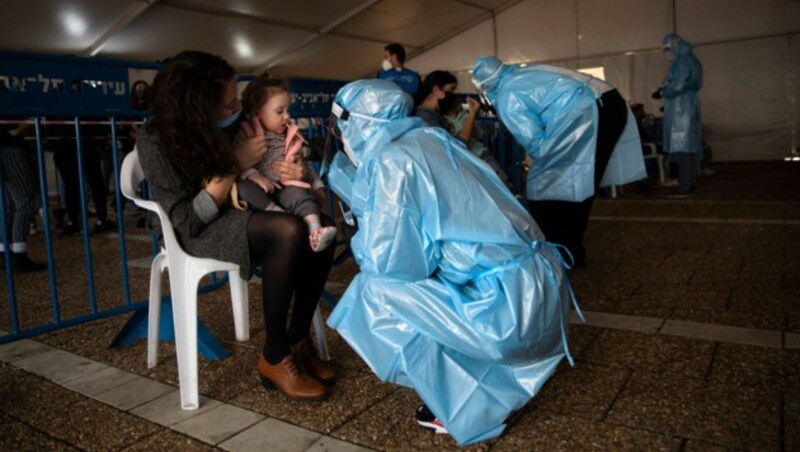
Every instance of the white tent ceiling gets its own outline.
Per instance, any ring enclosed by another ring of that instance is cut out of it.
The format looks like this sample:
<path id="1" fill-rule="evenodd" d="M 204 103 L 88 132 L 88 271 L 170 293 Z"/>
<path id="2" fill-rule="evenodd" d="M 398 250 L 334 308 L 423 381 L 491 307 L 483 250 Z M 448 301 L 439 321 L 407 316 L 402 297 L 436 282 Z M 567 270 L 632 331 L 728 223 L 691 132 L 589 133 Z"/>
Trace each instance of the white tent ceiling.
<path id="1" fill-rule="evenodd" d="M 651 112 L 657 113 L 661 103 L 649 99 L 649 94 L 660 82 L 667 68 L 659 47 L 664 34 L 675 31 L 693 43 L 706 72 L 706 85 L 700 93 L 705 135 L 715 150 L 715 158 L 732 160 L 778 158 L 798 148 L 800 137 L 800 0 L 307 0 L 300 2 L 261 0 L 7 0 L 0 14 L 0 50 L 107 57 L 127 60 L 158 61 L 188 48 L 208 51 L 223 56 L 243 73 L 267 69 L 277 75 L 348 80 L 372 75 L 378 70 L 384 45 L 395 41 L 406 46 L 409 67 L 425 74 L 437 68 L 456 72 L 460 91 L 470 91 L 469 71 L 476 56 L 490 53 L 509 63 L 551 62 L 577 68 L 604 65 L 608 79 L 629 99 L 644 102 Z"/>
<path id="2" fill-rule="evenodd" d="M 223 56 L 241 71 L 269 68 L 272 72 L 285 75 L 324 78 L 351 79 L 372 73 L 378 68 L 384 46 L 391 42 L 403 43 L 409 55 L 417 54 L 465 30 L 520 1 L 516 0 L 306 0 L 299 2 L 271 0 L 22 0 L 4 2 L 0 22 L 0 50 L 5 50 L 109 57 L 129 60 L 158 61 L 185 49 L 205 50 Z"/>

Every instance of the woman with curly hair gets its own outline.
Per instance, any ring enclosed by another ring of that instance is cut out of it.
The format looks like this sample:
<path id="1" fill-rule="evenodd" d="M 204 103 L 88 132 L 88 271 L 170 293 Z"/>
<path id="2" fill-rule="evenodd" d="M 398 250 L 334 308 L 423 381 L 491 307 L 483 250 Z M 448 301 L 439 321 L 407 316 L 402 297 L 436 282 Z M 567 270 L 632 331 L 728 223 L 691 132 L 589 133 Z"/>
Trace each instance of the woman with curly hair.
<path id="1" fill-rule="evenodd" d="M 294 215 L 278 212 L 236 210 L 227 204 L 232 187 L 240 171 L 258 163 L 267 149 L 264 134 L 257 120 L 251 124 L 238 120 L 241 109 L 233 69 L 225 60 L 217 56 L 197 51 L 185 51 L 168 60 L 155 78 L 150 105 L 152 114 L 137 142 L 141 165 L 150 186 L 152 196 L 168 214 L 181 244 L 190 255 L 238 263 L 243 277 L 249 278 L 253 267 L 261 265 L 263 277 L 263 308 L 267 335 L 258 366 L 263 384 L 269 388 L 276 387 L 289 398 L 304 400 L 320 400 L 329 393 L 324 383 L 331 383 L 335 377 L 334 371 L 317 358 L 309 337 L 311 322 L 333 260 L 333 247 L 319 253 L 312 252 L 306 239 L 308 231 L 302 220 Z M 307 167 L 298 160 L 276 162 L 273 168 L 281 180 L 308 180 Z M 241 127 L 249 137 L 238 145 L 234 145 L 234 137 Z M 295 299 L 291 321 L 286 327 L 292 295 Z"/>

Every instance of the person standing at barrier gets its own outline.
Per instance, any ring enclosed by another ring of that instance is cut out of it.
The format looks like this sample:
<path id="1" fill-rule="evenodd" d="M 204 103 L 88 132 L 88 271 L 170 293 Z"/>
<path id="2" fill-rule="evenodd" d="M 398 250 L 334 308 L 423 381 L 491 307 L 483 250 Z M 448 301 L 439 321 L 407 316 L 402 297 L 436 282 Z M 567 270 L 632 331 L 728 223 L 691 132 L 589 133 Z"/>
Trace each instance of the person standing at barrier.
<path id="1" fill-rule="evenodd" d="M 382 70 L 377 75 L 377 79 L 388 80 L 394 82 L 406 92 L 412 96 L 416 95 L 420 86 L 420 76 L 417 72 L 404 67 L 405 61 L 405 49 L 402 45 L 395 43 L 387 45 L 384 49 L 384 59 L 382 62 Z"/>
<path id="2" fill-rule="evenodd" d="M 640 142 L 635 121 L 625 101 L 615 88 L 586 74 L 559 67 L 540 64 L 524 66 L 506 65 L 492 56 L 481 56 L 476 60 L 473 72 L 473 82 L 479 91 L 483 91 L 495 107 L 499 118 L 533 161 L 528 173 L 526 190 L 529 201 L 529 210 L 549 241 L 564 245 L 569 251 L 577 267 L 587 266 L 583 238 L 596 191 L 600 186 L 621 185 L 646 177 Z"/>
<path id="3" fill-rule="evenodd" d="M 664 98 L 663 149 L 678 166 L 678 191 L 667 195 L 671 197 L 686 198 L 692 196 L 695 184 L 698 156 L 702 155 L 703 144 L 698 93 L 703 83 L 703 68 L 693 51 L 691 44 L 676 34 L 670 33 L 663 38 L 664 53 L 669 62 L 669 69 L 663 84 L 651 95 L 655 99 Z"/>
<path id="4" fill-rule="evenodd" d="M 298 155 L 305 141 L 300 134 L 298 126 L 292 123 L 289 115 L 290 97 L 288 83 L 282 79 L 271 78 L 267 73 L 249 82 L 242 95 L 243 112 L 264 128 L 267 146 L 267 151 L 259 163 L 254 167 L 246 169 L 241 175 L 241 180 L 237 182 L 238 195 L 252 207 L 259 210 L 273 210 L 278 207 L 302 218 L 309 228 L 309 242 L 312 250 L 316 252 L 323 251 L 335 241 L 337 230 L 334 226 L 321 226 L 320 206 L 324 205 L 325 197 L 324 185 L 318 177 L 314 177 L 311 184 L 301 181 L 279 182 L 271 164 Z M 307 172 L 313 175 L 313 169 L 306 167 Z"/>
<path id="5" fill-rule="evenodd" d="M 462 143 L 441 128 L 428 127 L 417 117 L 408 117 L 414 101 L 394 84 L 379 80 L 363 80 L 350 83 L 339 90 L 332 109 L 338 126 L 330 132 L 342 139 L 344 152 L 333 156 L 328 173 L 329 186 L 351 207 L 360 227 L 350 244 L 360 270 L 327 320 L 368 364 L 380 379 L 413 388 L 424 402 L 416 412 L 417 423 L 438 433 L 448 432 L 461 445 L 486 440 L 502 433 L 507 416 L 527 403 L 555 371 L 562 358 L 568 357 L 566 323 L 570 308 L 570 288 L 557 247 L 548 243 L 530 216 L 489 167 L 469 152 Z"/>
<path id="6" fill-rule="evenodd" d="M 287 397 L 300 400 L 320 400 L 328 395 L 326 386 L 336 378 L 334 370 L 318 359 L 309 337 L 311 322 L 333 260 L 333 246 L 320 253 L 312 252 L 307 239 L 307 226 L 296 216 L 281 212 L 241 211 L 228 207 L 225 203 L 240 172 L 257 164 L 266 152 L 266 139 L 258 120 L 247 128 L 248 138 L 238 145 L 234 145 L 234 137 L 245 122 L 238 121 L 241 110 L 233 69 L 223 58 L 203 52 L 187 51 L 168 59 L 155 78 L 150 106 L 152 114 L 138 138 L 137 147 L 144 174 L 149 183 L 152 196 L 169 215 L 179 241 L 190 255 L 237 263 L 244 278 L 250 278 L 254 266 L 262 266 L 262 298 L 266 335 L 265 345 L 259 355 L 258 370 L 265 388 L 277 387 Z M 309 174 L 300 160 L 275 162 L 274 169 L 281 180 L 308 180 Z M 290 304 L 293 296 L 292 316 L 287 329 Z"/>
<path id="7" fill-rule="evenodd" d="M 74 125 L 62 125 L 48 126 L 49 135 L 55 139 L 50 141 L 55 165 L 63 181 L 64 185 L 67 220 L 62 230 L 62 235 L 73 235 L 81 231 L 80 226 L 80 211 L 81 207 L 80 194 L 83 185 L 79 179 L 77 150 Z M 81 126 L 81 146 L 84 174 L 90 188 L 96 215 L 96 219 L 91 231 L 95 233 L 102 233 L 116 228 L 116 224 L 108 218 L 108 188 L 104 181 L 102 170 L 102 148 L 107 141 L 108 125 L 93 124 Z"/>
<path id="8" fill-rule="evenodd" d="M 10 233 L 8 237 L 9 246 L 12 253 L 11 264 L 16 272 L 28 272 L 45 270 L 46 266 L 30 259 L 27 254 L 27 242 L 31 223 L 35 218 L 37 207 L 34 187 L 36 182 L 30 171 L 30 167 L 28 163 L 27 148 L 23 134 L 28 125 L 26 121 L 17 126 L 9 125 L 0 125 L 0 170 L 3 174 L 4 185 L 3 190 L 7 193 L 6 216 L 6 231 Z M 0 268 L 6 269 L 3 253 L 9 251 L 4 248 L 4 244 L 0 241 Z"/>

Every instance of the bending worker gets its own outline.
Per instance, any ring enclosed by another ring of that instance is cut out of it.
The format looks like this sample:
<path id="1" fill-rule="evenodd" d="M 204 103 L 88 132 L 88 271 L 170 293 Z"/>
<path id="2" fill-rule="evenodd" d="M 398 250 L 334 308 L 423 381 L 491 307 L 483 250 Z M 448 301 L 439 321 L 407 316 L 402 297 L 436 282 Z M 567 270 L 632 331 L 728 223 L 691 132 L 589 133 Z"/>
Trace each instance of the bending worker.
<path id="1" fill-rule="evenodd" d="M 570 310 L 570 288 L 557 247 L 547 243 L 536 224 L 488 165 L 469 152 L 462 142 L 440 127 L 426 127 L 418 117 L 408 117 L 414 102 L 393 83 L 380 80 L 363 80 L 350 83 L 338 91 L 333 108 L 345 152 L 336 154 L 327 175 L 332 189 L 351 207 L 360 228 L 350 244 L 361 272 L 357 274 L 330 316 L 328 321 L 382 380 L 413 388 L 425 404 L 417 410 L 417 421 L 425 427 L 450 434 L 461 445 L 499 436 L 509 413 L 522 407 L 535 395 L 567 354 L 566 320 Z"/>
<path id="2" fill-rule="evenodd" d="M 611 86 L 586 74 L 555 66 L 539 64 L 523 67 L 504 64 L 495 57 L 483 56 L 476 60 L 473 72 L 473 83 L 493 103 L 499 118 L 533 161 L 527 176 L 526 188 L 530 212 L 548 240 L 565 246 L 571 253 L 576 267 L 586 266 L 586 255 L 583 239 L 596 190 L 599 186 L 620 185 L 645 178 L 646 174 L 636 123 L 623 97 Z"/>

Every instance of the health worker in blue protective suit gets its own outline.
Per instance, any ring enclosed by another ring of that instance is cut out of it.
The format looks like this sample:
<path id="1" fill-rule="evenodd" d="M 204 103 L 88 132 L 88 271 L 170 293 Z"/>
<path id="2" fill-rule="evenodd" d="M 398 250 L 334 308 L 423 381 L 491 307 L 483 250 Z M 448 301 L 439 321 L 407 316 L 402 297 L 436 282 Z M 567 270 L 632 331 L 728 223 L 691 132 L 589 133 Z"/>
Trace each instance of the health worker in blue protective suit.
<path id="1" fill-rule="evenodd" d="M 662 86 L 653 93 L 653 98 L 658 99 L 664 97 L 663 150 L 669 154 L 670 160 L 678 163 L 678 190 L 674 197 L 687 197 L 692 194 L 695 182 L 697 160 L 701 155 L 703 147 L 698 91 L 702 88 L 703 78 L 702 65 L 694 54 L 691 44 L 684 40 L 677 34 L 672 33 L 665 36 L 663 43 L 665 55 L 670 62 L 668 72 Z"/>
<path id="2" fill-rule="evenodd" d="M 476 60 L 473 72 L 473 83 L 493 104 L 501 121 L 533 161 L 527 176 L 526 188 L 530 212 L 549 241 L 564 245 L 570 252 L 576 266 L 586 266 L 586 254 L 583 239 L 596 190 L 601 186 L 620 185 L 645 178 L 646 174 L 636 122 L 625 101 L 615 88 L 586 74 L 555 66 L 540 64 L 525 66 L 504 65 L 498 58 L 482 56 Z"/>
<path id="3" fill-rule="evenodd" d="M 561 359 L 568 355 L 566 322 L 570 309 L 571 290 L 556 246 L 547 242 L 533 220 L 490 168 L 443 128 L 425 126 L 419 118 L 408 117 L 414 101 L 392 83 L 379 80 L 362 80 L 345 85 L 337 94 L 333 108 L 345 153 L 337 153 L 327 175 L 331 188 L 350 205 L 359 227 L 350 245 L 360 270 L 327 320 L 382 380 L 413 388 L 425 404 L 417 411 L 417 421 L 425 427 L 450 434 L 461 446 L 500 435 L 508 414 L 524 406 L 552 375 Z"/>

